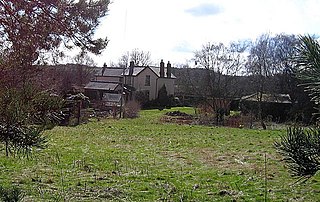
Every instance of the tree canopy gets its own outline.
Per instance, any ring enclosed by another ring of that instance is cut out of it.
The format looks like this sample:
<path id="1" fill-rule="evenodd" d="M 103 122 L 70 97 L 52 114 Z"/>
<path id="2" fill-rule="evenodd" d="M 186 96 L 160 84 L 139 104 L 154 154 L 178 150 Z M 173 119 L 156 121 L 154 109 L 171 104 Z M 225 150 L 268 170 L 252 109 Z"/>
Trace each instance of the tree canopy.
<path id="1" fill-rule="evenodd" d="M 61 121 L 63 117 L 61 110 L 64 103 L 62 99 L 50 91 L 43 91 L 34 76 L 37 76 L 39 72 L 36 64 L 42 54 L 52 51 L 61 55 L 61 50 L 71 49 L 75 47 L 79 47 L 83 56 L 88 52 L 99 54 L 106 46 L 109 40 L 100 38 L 96 39 L 94 35 L 96 29 L 100 23 L 100 19 L 106 15 L 108 10 L 109 0 L 0 0 L 0 107 L 0 143 L 5 145 L 7 157 L 12 152 L 28 154 L 33 147 L 44 148 L 46 139 L 42 132 L 50 128 Z M 51 87 L 48 82 L 44 88 L 50 89 Z"/>
<path id="2" fill-rule="evenodd" d="M 0 64 L 2 70 L 6 68 L 23 69 L 23 74 L 39 59 L 39 55 L 62 47 L 69 48 L 78 47 L 83 51 L 88 51 L 98 55 L 105 48 L 108 42 L 107 38 L 103 39 L 102 38 L 94 39 L 94 32 L 100 23 L 99 19 L 107 15 L 109 0 L 81 0 L 77 1 L 71 0 L 50 0 L 46 1 L 34 0 L 0 0 L 0 32 L 1 52 L 2 59 Z"/>

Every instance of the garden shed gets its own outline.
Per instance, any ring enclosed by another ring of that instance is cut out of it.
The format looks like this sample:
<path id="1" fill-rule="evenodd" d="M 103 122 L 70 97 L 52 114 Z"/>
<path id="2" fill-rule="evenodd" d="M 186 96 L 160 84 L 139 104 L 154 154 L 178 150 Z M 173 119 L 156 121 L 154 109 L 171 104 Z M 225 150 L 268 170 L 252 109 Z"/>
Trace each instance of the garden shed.
<path id="1" fill-rule="evenodd" d="M 281 122 L 282 122 L 286 121 L 288 114 L 290 111 L 292 107 L 292 102 L 289 94 L 263 94 L 257 93 L 241 97 L 240 101 L 239 102 L 239 106 L 240 110 L 244 113 L 252 113 L 257 115 L 259 107 L 259 102 L 261 96 L 262 108 L 262 117 L 271 119 L 272 121 Z"/>

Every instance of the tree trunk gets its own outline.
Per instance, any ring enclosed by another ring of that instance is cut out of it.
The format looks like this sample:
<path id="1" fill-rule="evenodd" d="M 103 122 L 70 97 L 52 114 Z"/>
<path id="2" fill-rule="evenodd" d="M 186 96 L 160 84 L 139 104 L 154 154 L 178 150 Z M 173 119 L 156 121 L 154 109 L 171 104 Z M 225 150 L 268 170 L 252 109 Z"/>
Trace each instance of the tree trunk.
<path id="1" fill-rule="evenodd" d="M 258 101 L 258 113 L 259 113 L 258 117 L 260 121 L 261 125 L 264 130 L 268 129 L 267 128 L 263 120 L 262 109 L 262 92 L 260 92 L 258 96 L 259 96 Z"/>
<path id="2" fill-rule="evenodd" d="M 5 142 L 6 156 L 7 158 L 9 155 L 9 143 L 7 139 Z"/>

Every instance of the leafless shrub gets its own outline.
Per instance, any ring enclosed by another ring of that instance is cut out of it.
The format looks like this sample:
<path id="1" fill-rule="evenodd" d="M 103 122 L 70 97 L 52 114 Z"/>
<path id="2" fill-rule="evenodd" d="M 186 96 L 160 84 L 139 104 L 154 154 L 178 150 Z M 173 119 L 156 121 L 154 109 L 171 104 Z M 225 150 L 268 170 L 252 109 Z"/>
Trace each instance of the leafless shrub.
<path id="1" fill-rule="evenodd" d="M 138 117 L 140 109 L 141 109 L 141 107 L 139 103 L 140 102 L 134 101 L 130 101 L 128 102 L 127 102 L 124 108 L 124 117 L 127 118 L 134 118 Z"/>

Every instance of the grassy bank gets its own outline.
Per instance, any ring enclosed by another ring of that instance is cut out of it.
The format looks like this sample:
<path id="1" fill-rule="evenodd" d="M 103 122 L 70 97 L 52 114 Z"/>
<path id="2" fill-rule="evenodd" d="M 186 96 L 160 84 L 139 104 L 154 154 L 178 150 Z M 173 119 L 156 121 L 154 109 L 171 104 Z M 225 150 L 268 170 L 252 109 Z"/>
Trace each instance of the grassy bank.
<path id="1" fill-rule="evenodd" d="M 268 131 L 187 125 L 180 125 L 160 122 L 160 117 L 170 110 L 147 110 L 141 112 L 139 118 L 135 119 L 114 120 L 108 119 L 99 121 L 95 120 L 85 125 L 74 127 L 58 127 L 46 132 L 49 138 L 48 148 L 44 150 L 35 152 L 31 160 L 15 157 L 6 158 L 2 147 L 0 155 L 0 179 L 2 185 L 16 185 L 23 189 L 26 194 L 25 201 L 173 201 L 263 201 L 267 195 L 267 201 L 309 201 L 320 200 L 320 194 L 319 175 L 303 184 L 295 184 L 296 180 L 291 178 L 273 147 L 273 142 L 285 131 L 275 130 Z M 180 110 L 185 112 L 192 113 L 192 108 L 176 108 L 171 110 Z"/>

